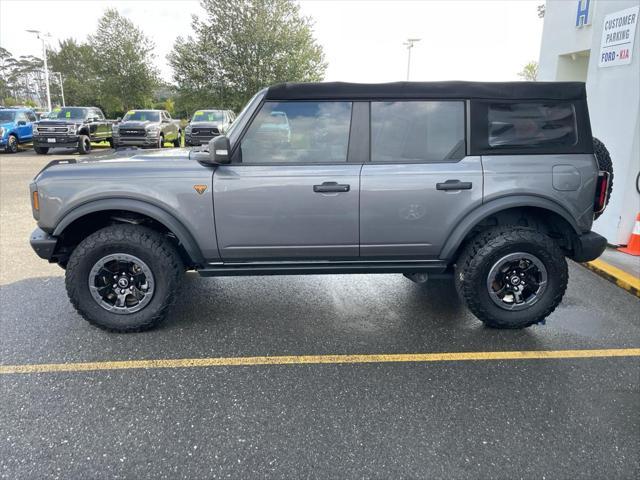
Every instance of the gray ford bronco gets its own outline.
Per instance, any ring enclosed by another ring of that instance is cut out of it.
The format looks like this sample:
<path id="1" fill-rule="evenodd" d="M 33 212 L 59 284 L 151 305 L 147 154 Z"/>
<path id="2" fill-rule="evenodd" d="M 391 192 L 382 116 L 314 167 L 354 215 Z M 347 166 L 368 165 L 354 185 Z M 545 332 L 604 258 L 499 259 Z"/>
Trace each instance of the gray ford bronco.
<path id="1" fill-rule="evenodd" d="M 520 328 L 543 322 L 561 301 L 569 280 L 565 256 L 581 262 L 597 258 L 606 246 L 606 239 L 589 230 L 609 199 L 612 181 L 611 160 L 602 143 L 592 139 L 584 83 L 473 83 L 466 82 L 404 83 L 382 84 L 315 83 L 275 85 L 254 95 L 227 133 L 210 140 L 208 148 L 139 153 L 121 152 L 109 160 L 54 161 L 39 172 L 30 186 L 33 214 L 38 223 L 30 243 L 39 256 L 64 268 L 67 292 L 76 310 L 92 324 L 116 332 L 140 331 L 158 325 L 175 299 L 185 270 L 196 270 L 201 276 L 374 273 L 402 273 L 416 282 L 451 272 L 461 298 L 478 318 L 489 327 Z"/>

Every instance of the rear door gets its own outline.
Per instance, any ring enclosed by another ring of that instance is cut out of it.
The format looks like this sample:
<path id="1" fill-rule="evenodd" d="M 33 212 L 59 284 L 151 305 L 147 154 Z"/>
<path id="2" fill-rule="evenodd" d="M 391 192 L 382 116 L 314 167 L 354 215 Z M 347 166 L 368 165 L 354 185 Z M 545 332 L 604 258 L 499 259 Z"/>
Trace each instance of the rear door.
<path id="1" fill-rule="evenodd" d="M 354 259 L 358 257 L 359 243 L 359 174 L 364 157 L 360 155 L 361 149 L 351 148 L 349 143 L 353 106 L 351 102 L 339 101 L 293 101 L 289 102 L 265 102 L 251 123 L 234 152 L 232 164 L 218 167 L 214 175 L 214 203 L 217 238 L 222 260 L 285 260 Z"/>
<path id="2" fill-rule="evenodd" d="M 429 259 L 437 258 L 451 230 L 469 210 L 482 203 L 482 176 L 481 157 L 466 156 L 466 138 L 465 131 L 466 105 L 464 101 L 390 101 L 386 102 L 371 102 L 371 161 L 363 166 L 361 177 L 361 217 L 360 236 L 362 257 L 382 258 Z"/>
<path id="3" fill-rule="evenodd" d="M 30 112 L 26 112 L 27 120 L 27 125 L 25 126 L 24 133 L 22 137 L 22 139 L 26 141 L 32 139 L 33 131 L 33 125 L 37 120 L 37 118 L 34 112 L 28 111 Z"/>
<path id="4" fill-rule="evenodd" d="M 111 136 L 111 126 L 106 121 L 105 117 L 103 113 L 100 109 L 96 108 L 92 110 L 92 115 L 97 119 L 96 124 L 96 137 L 103 140 Z"/>

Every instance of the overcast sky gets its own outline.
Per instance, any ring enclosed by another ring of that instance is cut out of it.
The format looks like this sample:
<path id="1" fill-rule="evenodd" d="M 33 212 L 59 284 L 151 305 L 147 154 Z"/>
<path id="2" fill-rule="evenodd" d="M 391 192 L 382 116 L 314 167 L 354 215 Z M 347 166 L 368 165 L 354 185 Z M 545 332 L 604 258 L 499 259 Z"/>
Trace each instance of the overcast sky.
<path id="1" fill-rule="evenodd" d="M 538 18 L 536 8 L 543 0 L 464 1 L 460 0 L 426 1 L 353 1 L 305 0 L 300 3 L 304 14 L 313 17 L 316 40 L 323 46 L 328 64 L 326 80 L 378 82 L 406 79 L 407 52 L 401 43 L 408 38 L 421 38 L 412 51 L 411 80 L 439 80 L 450 79 L 496 81 L 518 80 L 517 74 L 527 62 L 538 59 L 543 20 Z M 166 61 L 166 55 L 171 49 L 176 35 L 187 36 L 191 31 L 191 14 L 201 14 L 198 0 L 0 0 L 0 45 L 15 55 L 41 55 L 41 44 L 24 29 L 34 29 L 50 32 L 52 36 L 51 44 L 55 46 L 58 40 L 70 37 L 82 40 L 96 28 L 98 18 L 107 7 L 115 7 L 140 27 L 156 44 L 156 63 L 164 79 L 171 80 L 171 71 Z"/>

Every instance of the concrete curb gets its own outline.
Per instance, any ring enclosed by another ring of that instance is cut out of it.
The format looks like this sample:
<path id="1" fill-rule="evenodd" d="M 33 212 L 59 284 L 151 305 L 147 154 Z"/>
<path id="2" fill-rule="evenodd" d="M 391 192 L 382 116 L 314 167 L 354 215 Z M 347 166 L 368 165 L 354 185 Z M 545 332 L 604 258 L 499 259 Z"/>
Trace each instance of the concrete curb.
<path id="1" fill-rule="evenodd" d="M 630 293 L 640 298 L 640 279 L 631 274 L 630 274 L 599 259 L 597 259 L 590 262 L 582 263 L 583 266 L 593 271 L 600 276 L 606 279 L 620 287 L 626 290 Z"/>

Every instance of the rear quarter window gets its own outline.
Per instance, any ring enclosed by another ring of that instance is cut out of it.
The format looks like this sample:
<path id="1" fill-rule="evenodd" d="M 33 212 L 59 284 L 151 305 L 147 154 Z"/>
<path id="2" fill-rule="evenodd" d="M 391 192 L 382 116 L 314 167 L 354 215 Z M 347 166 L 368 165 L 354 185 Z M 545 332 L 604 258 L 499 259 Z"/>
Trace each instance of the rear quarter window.
<path id="1" fill-rule="evenodd" d="M 571 146 L 577 144 L 577 131 L 575 111 L 572 104 L 568 103 L 491 103 L 488 108 L 488 145 L 495 148 L 510 147 L 566 146 Z"/>
<path id="2" fill-rule="evenodd" d="M 494 155 L 577 154 L 593 154 L 593 143 L 587 104 L 586 100 L 557 100 L 553 99 L 535 100 L 487 100 L 470 100 L 469 131 L 470 139 L 469 150 L 471 155 Z"/>

